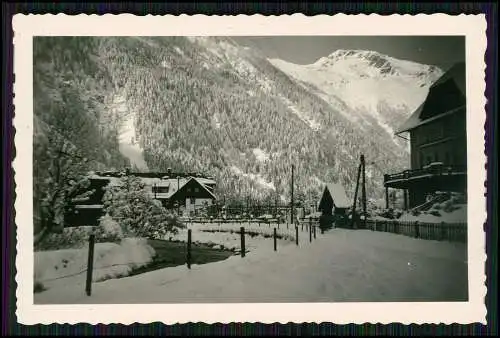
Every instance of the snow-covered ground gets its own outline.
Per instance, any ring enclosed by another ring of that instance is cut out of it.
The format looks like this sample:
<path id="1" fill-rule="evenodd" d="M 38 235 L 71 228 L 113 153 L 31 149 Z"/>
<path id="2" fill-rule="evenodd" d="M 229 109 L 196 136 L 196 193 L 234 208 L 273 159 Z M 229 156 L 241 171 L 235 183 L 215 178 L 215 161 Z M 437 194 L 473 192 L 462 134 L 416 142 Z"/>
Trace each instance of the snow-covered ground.
<path id="1" fill-rule="evenodd" d="M 324 234 L 318 234 L 316 241 L 302 241 L 298 247 L 292 244 L 279 246 L 277 252 L 266 250 L 252 250 L 243 258 L 236 255 L 222 261 L 201 265 L 171 267 L 134 276 L 94 283 L 92 297 L 84 294 L 84 276 L 78 280 L 34 295 L 35 304 L 52 303 L 146 303 L 268 302 L 419 301 L 447 301 L 467 299 L 467 253 L 465 244 L 421 240 L 399 235 L 361 230 L 335 229 Z M 269 247 L 273 241 L 268 239 Z"/>
<path id="2" fill-rule="evenodd" d="M 151 262 L 155 253 L 154 249 L 148 245 L 146 239 L 132 238 L 124 238 L 120 244 L 112 243 L 95 243 L 94 254 L 93 282 L 97 282 L 106 279 L 119 277 L 128 275 L 132 269 L 146 265 Z M 88 262 L 88 245 L 78 249 L 67 249 L 35 252 L 35 282 L 39 282 L 47 289 L 57 289 L 62 286 L 81 282 L 82 278 L 86 278 L 86 273 Z"/>
<path id="3" fill-rule="evenodd" d="M 188 229 L 192 229 L 192 243 L 198 243 L 211 244 L 240 252 L 241 242 L 240 228 L 244 226 L 245 232 L 245 246 L 247 251 L 263 250 L 268 251 L 273 250 L 273 237 L 274 228 L 276 228 L 278 247 L 292 245 L 296 245 L 295 242 L 296 231 L 294 226 L 286 223 L 281 223 L 278 227 L 277 223 L 269 224 L 254 222 L 232 223 L 219 223 L 215 219 L 213 223 L 187 223 L 186 229 L 182 229 L 175 235 L 167 235 L 165 239 L 180 241 L 187 241 L 187 233 Z M 309 241 L 309 234 L 306 227 L 299 226 L 299 244 L 303 242 Z M 316 234 L 319 235 L 319 228 Z"/>
<path id="4" fill-rule="evenodd" d="M 441 210 L 433 210 L 438 212 L 440 214 L 434 214 L 427 212 L 423 212 L 417 215 L 414 215 L 410 213 L 406 213 L 402 215 L 399 219 L 401 221 L 408 221 L 412 222 L 417 221 L 427 223 L 442 223 L 440 222 L 449 223 L 467 223 L 467 207 L 466 203 L 461 205 L 457 205 L 457 209 L 452 211 L 448 212 Z"/>

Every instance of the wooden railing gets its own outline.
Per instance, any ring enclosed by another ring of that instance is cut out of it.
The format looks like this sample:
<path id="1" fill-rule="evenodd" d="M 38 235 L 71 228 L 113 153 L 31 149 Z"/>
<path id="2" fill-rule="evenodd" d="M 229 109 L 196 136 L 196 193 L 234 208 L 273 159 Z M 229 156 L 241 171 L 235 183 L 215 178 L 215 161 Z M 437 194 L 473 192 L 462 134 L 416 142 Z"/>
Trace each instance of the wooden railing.
<path id="1" fill-rule="evenodd" d="M 467 170 L 466 166 L 450 165 L 439 165 L 426 168 L 422 168 L 409 170 L 406 170 L 402 172 L 393 174 L 384 174 L 384 184 L 392 181 L 401 180 L 406 180 L 426 175 L 445 175 L 462 174 L 466 174 Z"/>

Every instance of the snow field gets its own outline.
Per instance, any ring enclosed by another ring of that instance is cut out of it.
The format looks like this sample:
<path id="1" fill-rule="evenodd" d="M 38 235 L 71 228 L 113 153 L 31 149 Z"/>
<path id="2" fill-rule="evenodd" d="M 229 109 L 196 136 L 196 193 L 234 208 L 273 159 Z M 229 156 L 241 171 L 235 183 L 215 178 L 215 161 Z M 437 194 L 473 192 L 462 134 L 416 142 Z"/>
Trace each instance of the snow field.
<path id="1" fill-rule="evenodd" d="M 115 243 L 96 243 L 94 249 L 94 263 L 92 277 L 93 283 L 104 280 L 128 275 L 132 269 L 146 265 L 151 262 L 155 254 L 154 249 L 148 245 L 146 239 L 138 238 L 123 238 L 119 244 Z M 39 282 L 47 289 L 53 288 L 61 285 L 76 284 L 81 284 L 85 283 L 88 260 L 88 244 L 80 249 L 67 249 L 35 252 L 34 259 L 34 272 L 35 282 Z"/>
<path id="2" fill-rule="evenodd" d="M 334 229 L 319 236 L 310 245 L 286 246 L 271 254 L 265 250 L 257 250 L 243 258 L 236 255 L 222 261 L 201 265 L 193 265 L 190 270 L 183 266 L 172 267 L 124 278 L 104 281 L 93 285 L 93 293 L 91 297 L 86 296 L 83 291 L 70 284 L 55 290 L 51 289 L 35 295 L 35 303 L 140 303 L 145 304 L 156 303 L 261 302 L 322 302 L 375 301 L 450 301 L 467 299 L 467 252 L 465 244 L 422 240 L 392 234 L 360 230 Z"/>
<path id="3" fill-rule="evenodd" d="M 245 227 L 245 249 L 250 254 L 254 254 L 257 250 L 267 252 L 274 250 L 273 233 L 273 228 L 277 227 L 277 247 L 279 251 L 286 246 L 295 245 L 295 228 L 291 226 L 286 230 L 286 224 L 280 224 L 279 230 L 276 224 L 259 224 L 255 222 L 249 223 L 212 224 L 190 223 L 186 229 L 179 229 L 179 233 L 167 235 L 165 239 L 176 241 L 187 242 L 187 229 L 192 229 L 192 242 L 196 244 L 209 244 L 215 249 L 228 249 L 239 253 L 241 249 L 241 237 L 239 233 L 241 226 Z M 85 234 L 78 237 L 81 241 L 80 248 L 44 251 L 35 252 L 35 282 L 41 283 L 45 289 L 69 283 L 81 285 L 85 283 L 88 260 L 88 235 L 92 232 L 91 228 L 78 229 L 72 228 L 66 230 L 70 234 L 76 231 Z M 132 269 L 147 265 L 152 261 L 155 255 L 154 249 L 147 244 L 147 240 L 142 238 L 123 238 L 120 243 L 96 243 L 94 250 L 93 282 L 98 282 L 109 279 L 126 276 L 130 273 Z M 107 233 L 121 233 L 121 229 L 112 222 L 106 221 L 101 224 Z M 299 244 L 307 239 L 308 233 L 299 226 Z"/>

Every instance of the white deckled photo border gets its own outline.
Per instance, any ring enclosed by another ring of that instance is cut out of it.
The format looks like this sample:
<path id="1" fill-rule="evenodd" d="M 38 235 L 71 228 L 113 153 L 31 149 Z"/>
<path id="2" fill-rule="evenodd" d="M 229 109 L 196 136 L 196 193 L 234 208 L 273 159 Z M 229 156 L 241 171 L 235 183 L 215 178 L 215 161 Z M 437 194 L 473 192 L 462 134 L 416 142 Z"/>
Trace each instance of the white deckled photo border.
<path id="1" fill-rule="evenodd" d="M 449 15 L 443 14 L 423 15 L 328 15 L 308 16 L 300 14 L 278 16 L 246 15 L 228 16 L 182 15 L 178 16 L 92 15 L 18 15 L 13 17 L 14 43 L 14 99 L 15 115 L 14 119 L 16 156 L 13 162 L 16 189 L 15 218 L 17 237 L 16 277 L 17 317 L 21 324 L 83 323 L 98 324 L 120 323 L 124 324 L 162 322 L 166 324 L 193 322 L 215 323 L 244 322 L 274 323 L 329 322 L 337 324 L 358 323 L 396 323 L 409 324 L 438 323 L 453 324 L 486 323 L 485 233 L 483 225 L 486 221 L 486 159 L 484 142 L 486 113 L 485 83 L 486 19 L 484 15 Z M 33 296 L 33 180 L 32 174 L 33 152 L 33 61 L 32 42 L 34 36 L 211 36 L 222 35 L 234 36 L 305 35 L 458 35 L 466 37 L 468 204 L 468 270 L 469 302 L 347 303 L 289 303 L 187 304 L 47 305 L 34 305 Z"/>

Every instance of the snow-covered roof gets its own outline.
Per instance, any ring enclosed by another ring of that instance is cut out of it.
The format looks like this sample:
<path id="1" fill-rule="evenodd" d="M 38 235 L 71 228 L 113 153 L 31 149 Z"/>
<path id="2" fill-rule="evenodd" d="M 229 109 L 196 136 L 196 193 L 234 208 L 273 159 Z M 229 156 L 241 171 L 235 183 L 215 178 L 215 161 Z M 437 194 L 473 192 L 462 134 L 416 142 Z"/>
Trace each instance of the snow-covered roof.
<path id="1" fill-rule="evenodd" d="M 80 205 L 75 205 L 75 208 L 78 209 L 101 209 L 105 206 L 101 204 L 88 205 L 82 204 L 78 204 Z"/>
<path id="2" fill-rule="evenodd" d="M 107 177 L 101 176 L 94 174 L 88 176 L 89 179 L 96 180 L 108 181 L 109 182 L 108 185 L 111 186 L 119 186 L 123 184 L 120 177 Z"/>
<path id="3" fill-rule="evenodd" d="M 453 80 L 462 94 L 466 97 L 466 87 L 465 62 L 459 62 L 454 65 L 443 74 L 429 89 L 430 90 L 449 80 Z"/>
<path id="4" fill-rule="evenodd" d="M 171 179 L 163 180 L 165 182 L 162 186 L 166 186 L 170 187 L 168 193 L 156 193 L 156 197 L 159 198 L 163 198 L 167 199 L 170 198 L 188 182 L 190 180 L 187 178 L 180 178 L 179 180 L 175 179 Z"/>
<path id="5" fill-rule="evenodd" d="M 204 185 L 211 184 L 216 184 L 216 181 L 212 179 L 208 178 L 204 178 L 196 177 L 197 181 L 201 183 L 202 184 L 206 184 Z"/>
<path id="6" fill-rule="evenodd" d="M 211 192 L 203 182 L 211 182 L 216 183 L 213 180 L 203 179 L 194 177 L 189 177 L 191 178 L 187 178 L 173 179 L 163 180 L 162 185 L 156 185 L 159 186 L 168 186 L 169 188 L 168 193 L 155 193 L 157 194 L 151 193 L 157 198 L 168 199 L 173 196 L 189 182 L 193 179 L 215 199 L 215 195 Z"/>
<path id="7" fill-rule="evenodd" d="M 420 119 L 420 115 L 423 109 L 425 102 L 425 100 L 410 116 L 395 132 L 396 136 L 397 135 L 404 132 L 414 128 L 422 123 L 422 120 Z"/>
<path id="8" fill-rule="evenodd" d="M 203 189 L 205 189 L 209 194 L 210 195 L 215 199 L 216 199 L 216 196 L 207 188 L 205 184 L 201 183 L 200 178 L 197 178 L 193 177 L 190 179 L 197 181 Z"/>
<path id="9" fill-rule="evenodd" d="M 191 180 L 194 180 L 204 189 L 215 199 L 215 195 L 207 188 L 207 185 L 214 184 L 216 183 L 214 179 L 207 178 L 192 177 L 172 178 L 144 177 L 138 177 L 145 185 L 150 195 L 160 199 L 169 199 L 174 195 L 184 186 Z M 109 185 L 119 185 L 123 184 L 120 177 L 102 176 L 94 174 L 90 174 L 89 178 L 97 180 L 105 180 L 110 182 Z M 168 192 L 158 192 L 154 193 L 149 189 L 154 186 L 159 187 L 169 187 Z"/>
<path id="10" fill-rule="evenodd" d="M 420 117 L 421 111 L 422 113 L 423 103 L 422 106 L 417 109 L 403 125 L 400 126 L 395 133 L 397 135 L 415 128 L 422 125 L 427 124 L 431 122 L 449 115 L 465 111 L 466 107 L 465 106 L 461 106 L 443 113 L 427 119 L 423 119 Z"/>
<path id="11" fill-rule="evenodd" d="M 334 206 L 337 208 L 348 208 L 351 206 L 351 202 L 347 196 L 347 195 L 344 188 L 341 184 L 337 183 L 327 183 L 326 186 L 333 200 Z"/>
<path id="12" fill-rule="evenodd" d="M 395 134 L 397 135 L 415 128 L 423 124 L 428 123 L 442 117 L 461 111 L 465 109 L 465 105 L 442 113 L 427 119 L 423 119 L 421 116 L 426 107 L 427 99 L 433 90 L 440 85 L 449 81 L 453 81 L 458 89 L 465 98 L 466 94 L 465 71 L 465 63 L 461 62 L 454 65 L 446 72 L 434 83 L 430 86 L 428 95 L 425 101 L 421 103 L 418 107 L 404 123 L 396 130 Z"/>

